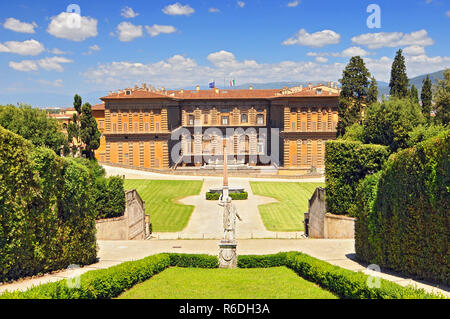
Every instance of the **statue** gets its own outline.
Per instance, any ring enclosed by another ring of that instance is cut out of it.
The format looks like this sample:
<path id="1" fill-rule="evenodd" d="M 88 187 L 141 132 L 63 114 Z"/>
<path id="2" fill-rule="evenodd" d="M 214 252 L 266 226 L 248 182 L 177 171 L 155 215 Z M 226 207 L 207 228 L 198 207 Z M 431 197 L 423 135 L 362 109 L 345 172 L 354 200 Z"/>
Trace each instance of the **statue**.
<path id="1" fill-rule="evenodd" d="M 223 238 L 219 244 L 219 268 L 237 268 L 237 260 L 236 249 L 237 245 L 235 235 L 236 217 L 240 220 L 242 220 L 237 211 L 236 207 L 231 202 L 231 198 L 229 195 L 228 180 L 227 163 L 226 140 L 224 138 L 224 173 L 222 193 L 219 199 L 219 206 L 223 206 L 223 220 L 224 234 Z"/>

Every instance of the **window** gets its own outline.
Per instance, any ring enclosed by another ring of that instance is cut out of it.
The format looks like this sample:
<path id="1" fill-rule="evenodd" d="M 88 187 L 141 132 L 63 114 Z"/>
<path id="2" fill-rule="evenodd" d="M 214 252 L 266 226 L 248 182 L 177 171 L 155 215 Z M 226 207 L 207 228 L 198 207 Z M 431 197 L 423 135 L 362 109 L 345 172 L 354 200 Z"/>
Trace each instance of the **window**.
<path id="1" fill-rule="evenodd" d="M 160 129 L 160 124 L 158 121 L 155 126 L 156 126 L 156 131 L 159 131 Z"/>
<path id="2" fill-rule="evenodd" d="M 127 123 L 123 123 L 123 131 L 126 132 L 127 132 L 128 128 L 128 124 Z"/>
<path id="3" fill-rule="evenodd" d="M 259 142 L 258 145 L 258 153 L 264 153 L 264 144 L 263 142 Z"/>
<path id="4" fill-rule="evenodd" d="M 113 123 L 113 132 L 117 132 L 117 123 Z"/>
<path id="5" fill-rule="evenodd" d="M 139 128 L 139 124 L 138 123 L 134 123 L 134 132 L 138 132 Z"/>
<path id="6" fill-rule="evenodd" d="M 297 113 L 297 108 L 292 108 L 290 109 L 291 113 Z"/>
<path id="7" fill-rule="evenodd" d="M 241 117 L 241 123 L 247 123 L 248 121 L 248 115 L 246 114 L 242 114 Z"/>
<path id="8" fill-rule="evenodd" d="M 228 125 L 229 123 L 229 117 L 227 116 L 222 116 L 221 119 L 221 124 L 224 125 Z"/>
<path id="9" fill-rule="evenodd" d="M 257 117 L 257 124 L 261 125 L 264 124 L 264 115 L 262 114 L 258 114 Z"/>
<path id="10" fill-rule="evenodd" d="M 105 121 L 101 120 L 99 122 L 99 128 L 102 129 L 104 128 L 104 122 Z"/>
<path id="11" fill-rule="evenodd" d="M 204 114 L 204 124 L 208 124 L 208 114 Z"/>
<path id="12" fill-rule="evenodd" d="M 149 124 L 147 121 L 145 124 L 145 131 L 148 132 L 149 130 Z"/>
<path id="13" fill-rule="evenodd" d="M 322 93 L 322 89 L 317 89 L 316 91 L 318 95 L 321 95 Z"/>
<path id="14" fill-rule="evenodd" d="M 194 125 L 194 116 L 193 115 L 189 115 L 188 120 L 189 125 Z"/>
<path id="15" fill-rule="evenodd" d="M 296 130 L 296 123 L 295 122 L 291 122 L 291 128 L 292 130 Z"/>

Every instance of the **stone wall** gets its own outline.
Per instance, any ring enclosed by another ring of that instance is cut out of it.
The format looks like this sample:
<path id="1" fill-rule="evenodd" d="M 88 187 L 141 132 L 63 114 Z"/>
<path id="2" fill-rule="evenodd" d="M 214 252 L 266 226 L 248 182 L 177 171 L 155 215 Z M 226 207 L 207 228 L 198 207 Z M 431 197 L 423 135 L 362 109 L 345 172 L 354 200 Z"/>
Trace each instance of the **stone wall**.
<path id="1" fill-rule="evenodd" d="M 140 197 L 136 190 L 132 190 L 125 193 L 126 201 L 126 205 L 124 215 L 119 217 L 97 220 L 96 224 L 97 232 L 97 240 L 143 240 L 149 237 L 150 233 L 149 228 L 149 216 L 145 214 L 145 202 Z"/>
<path id="2" fill-rule="evenodd" d="M 333 238 L 337 239 L 354 238 L 354 234 L 355 218 L 339 215 L 334 215 L 326 212 L 326 204 L 325 200 L 326 192 L 324 188 L 317 188 L 309 201 L 309 207 L 307 215 L 308 220 L 307 224 L 309 237 L 314 238 Z"/>

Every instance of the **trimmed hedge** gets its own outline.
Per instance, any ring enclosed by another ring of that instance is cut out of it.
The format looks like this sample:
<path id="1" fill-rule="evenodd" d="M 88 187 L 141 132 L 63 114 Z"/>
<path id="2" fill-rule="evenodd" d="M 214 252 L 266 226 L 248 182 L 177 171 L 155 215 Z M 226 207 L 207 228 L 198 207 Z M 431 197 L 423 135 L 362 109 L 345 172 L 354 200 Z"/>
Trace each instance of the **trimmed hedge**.
<path id="1" fill-rule="evenodd" d="M 356 189 L 360 180 L 366 176 L 379 171 L 389 155 L 388 147 L 379 145 L 362 144 L 361 142 L 341 140 L 326 141 L 325 169 L 326 185 L 326 197 L 327 211 L 334 214 L 349 214 L 349 211 L 355 201 Z"/>
<path id="2" fill-rule="evenodd" d="M 176 254 L 163 253 L 154 255 L 135 261 L 126 262 L 104 269 L 89 271 L 81 275 L 78 288 L 68 288 L 66 280 L 39 285 L 22 292 L 20 291 L 6 292 L 0 295 L 0 299 L 100 299 L 113 298 L 118 296 L 123 292 L 131 288 L 135 285 L 149 279 L 156 274 L 164 270 L 170 266 L 183 267 L 210 268 L 218 268 L 218 259 L 216 256 L 187 254 Z"/>
<path id="3" fill-rule="evenodd" d="M 230 196 L 232 200 L 244 200 L 248 199 L 248 192 L 245 192 L 241 193 L 229 193 L 229 197 Z M 206 192 L 206 200 L 219 200 L 221 194 L 217 193 Z"/>
<path id="4" fill-rule="evenodd" d="M 262 267 L 285 266 L 293 270 L 300 276 L 308 280 L 313 282 L 337 295 L 341 298 L 362 299 L 416 299 L 445 298 L 441 295 L 436 295 L 425 292 L 423 289 L 417 289 L 410 287 L 404 287 L 392 282 L 380 278 L 380 288 L 369 288 L 367 284 L 369 276 L 362 273 L 341 268 L 299 252 L 290 252 L 288 253 L 280 253 L 272 255 L 244 255 L 238 256 L 238 265 L 243 268 Z"/>
<path id="5" fill-rule="evenodd" d="M 6 292 L 0 295 L 0 299 L 100 299 L 117 297 L 123 292 L 137 284 L 146 280 L 170 266 L 187 267 L 217 268 L 218 262 L 217 256 L 184 254 L 173 254 L 163 253 L 150 256 L 140 260 L 127 262 L 106 269 L 94 270 L 90 271 L 80 276 L 79 287 L 69 288 L 66 280 L 36 286 L 24 291 Z M 443 296 L 430 294 L 421 289 L 406 287 L 381 279 L 380 288 L 369 288 L 367 284 L 368 276 L 338 267 L 299 252 L 290 252 L 271 255 L 244 255 L 238 256 L 238 265 L 242 268 L 254 268 L 284 266 L 291 268 L 302 277 L 313 282 L 343 298 L 379 298 L 386 299 L 399 298 L 443 298 Z"/>
<path id="6" fill-rule="evenodd" d="M 448 250 L 450 232 L 449 225 L 450 198 L 449 194 L 450 176 L 450 129 L 411 148 L 403 150 L 391 156 L 387 162 L 383 171 L 368 177 L 359 185 L 354 210 L 358 218 L 355 229 L 355 246 L 357 258 L 362 261 L 372 263 L 423 279 L 449 284 L 450 257 Z"/>
<path id="7" fill-rule="evenodd" d="M 174 253 L 169 254 L 170 258 L 170 266 L 182 267 L 203 268 L 217 268 L 219 264 L 218 263 L 218 257 L 210 255 L 202 254 L 190 254 Z"/>
<path id="8" fill-rule="evenodd" d="M 87 169 L 71 159 L 58 157 L 53 151 L 44 147 L 34 147 L 31 143 L 20 136 L 7 130 L 0 126 L 0 281 L 7 281 L 64 268 L 71 264 L 85 265 L 96 261 L 95 213 L 92 207 L 90 174 Z"/>

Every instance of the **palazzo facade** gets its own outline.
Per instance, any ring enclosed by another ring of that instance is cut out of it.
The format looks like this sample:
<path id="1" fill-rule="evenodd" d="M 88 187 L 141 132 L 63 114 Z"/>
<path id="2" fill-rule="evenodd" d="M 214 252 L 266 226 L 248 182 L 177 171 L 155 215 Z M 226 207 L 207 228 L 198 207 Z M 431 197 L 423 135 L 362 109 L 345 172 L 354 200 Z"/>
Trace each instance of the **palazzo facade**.
<path id="1" fill-rule="evenodd" d="M 110 93 L 101 99 L 104 103 L 93 106 L 93 112 L 102 135 L 100 148 L 96 152 L 96 156 L 99 161 L 106 164 L 115 164 L 137 168 L 163 169 L 220 164 L 223 150 L 223 138 L 227 136 L 227 151 L 230 163 L 246 165 L 274 165 L 281 168 L 306 170 L 324 167 L 325 140 L 336 139 L 337 111 L 339 91 L 336 83 L 324 85 L 264 90 L 251 89 L 243 90 L 220 90 L 216 88 L 208 90 L 179 90 L 151 89 L 145 85 Z"/>

